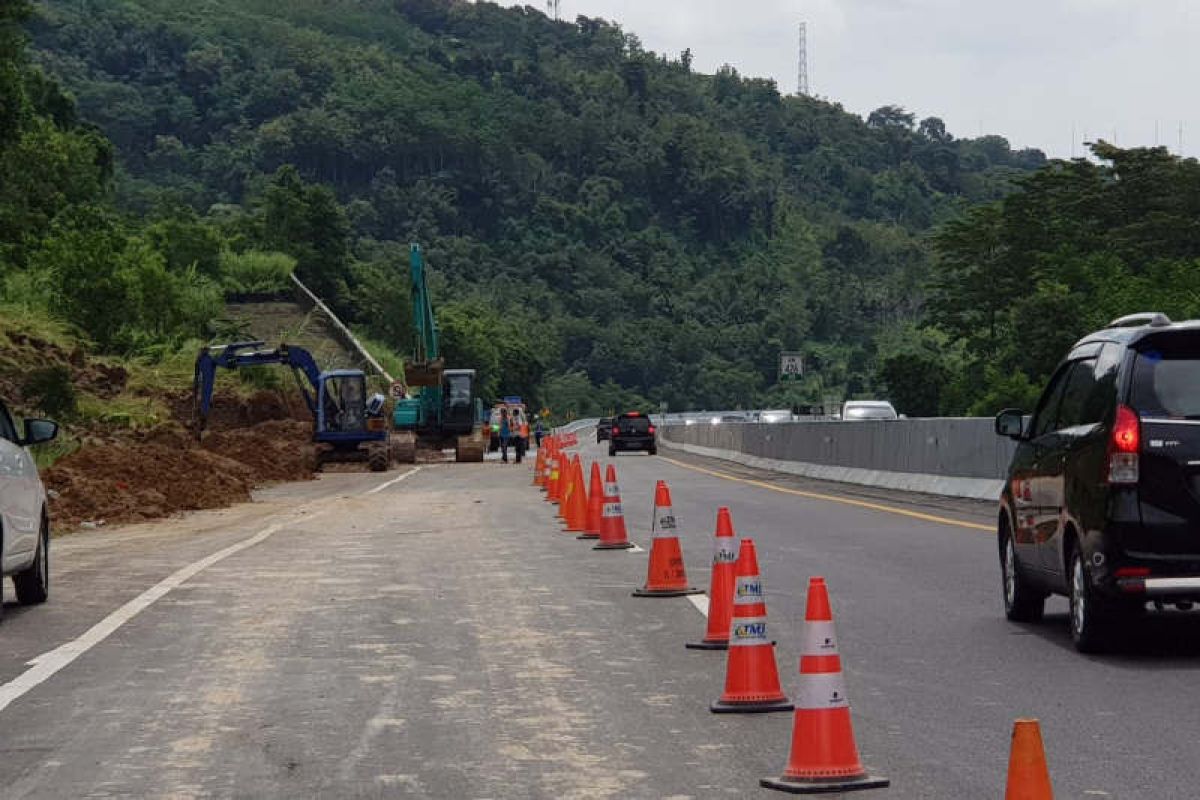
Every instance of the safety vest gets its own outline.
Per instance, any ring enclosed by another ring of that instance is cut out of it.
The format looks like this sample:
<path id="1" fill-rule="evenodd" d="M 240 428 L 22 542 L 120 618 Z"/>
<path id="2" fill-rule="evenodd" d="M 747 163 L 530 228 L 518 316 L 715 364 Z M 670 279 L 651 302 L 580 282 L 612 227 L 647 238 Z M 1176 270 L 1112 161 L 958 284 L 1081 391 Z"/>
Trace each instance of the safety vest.
<path id="1" fill-rule="evenodd" d="M 523 423 L 520 427 L 520 434 L 522 438 L 528 438 L 529 434 L 529 428 L 528 424 Z"/>

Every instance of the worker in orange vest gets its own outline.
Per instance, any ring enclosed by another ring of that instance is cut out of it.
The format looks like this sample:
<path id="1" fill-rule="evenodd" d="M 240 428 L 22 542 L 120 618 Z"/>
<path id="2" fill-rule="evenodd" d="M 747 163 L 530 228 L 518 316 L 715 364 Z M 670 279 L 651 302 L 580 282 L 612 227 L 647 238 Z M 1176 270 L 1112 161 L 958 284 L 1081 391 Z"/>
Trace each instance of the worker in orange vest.
<path id="1" fill-rule="evenodd" d="M 528 446 L 529 427 L 526 419 L 521 413 L 520 408 L 513 408 L 510 422 L 515 442 L 515 462 L 520 464 Z"/>

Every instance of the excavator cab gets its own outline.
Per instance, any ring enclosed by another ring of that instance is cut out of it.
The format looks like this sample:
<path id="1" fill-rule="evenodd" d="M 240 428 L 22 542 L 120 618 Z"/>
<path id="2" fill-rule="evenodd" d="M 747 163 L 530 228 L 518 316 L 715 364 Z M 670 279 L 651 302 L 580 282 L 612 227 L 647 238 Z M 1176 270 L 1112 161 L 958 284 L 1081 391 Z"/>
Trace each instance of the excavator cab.
<path id="1" fill-rule="evenodd" d="M 443 375 L 443 402 L 442 425 L 444 431 L 456 435 L 470 434 L 474 428 L 474 424 L 478 414 L 476 410 L 476 400 L 474 391 L 475 371 L 467 369 L 446 370 Z"/>
<path id="2" fill-rule="evenodd" d="M 318 393 L 318 432 L 355 433 L 386 430 L 386 421 L 380 415 L 385 400 L 382 395 L 374 395 L 368 399 L 365 375 L 356 369 L 322 373 Z"/>

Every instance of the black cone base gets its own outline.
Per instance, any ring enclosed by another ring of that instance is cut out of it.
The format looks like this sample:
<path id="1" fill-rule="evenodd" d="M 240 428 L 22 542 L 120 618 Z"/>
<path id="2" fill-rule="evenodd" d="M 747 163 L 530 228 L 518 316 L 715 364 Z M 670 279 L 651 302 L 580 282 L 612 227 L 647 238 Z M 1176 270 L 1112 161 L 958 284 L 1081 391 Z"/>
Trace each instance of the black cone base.
<path id="1" fill-rule="evenodd" d="M 704 640 L 699 642 L 691 642 L 685 643 L 685 648 L 689 649 L 706 650 L 728 650 L 728 641 L 712 641 Z"/>
<path id="2" fill-rule="evenodd" d="M 601 537 L 599 534 L 585 533 L 575 537 L 579 540 L 597 540 Z"/>
<path id="3" fill-rule="evenodd" d="M 846 779 L 810 780 L 790 779 L 785 777 L 760 779 L 760 786 L 794 794 L 807 794 L 836 793 L 886 787 L 890 785 L 889 779 L 875 776 L 864 776 L 859 778 Z"/>
<path id="4" fill-rule="evenodd" d="M 692 587 L 675 590 L 649 590 L 642 588 L 633 591 L 631 596 L 640 597 L 677 597 L 696 594 L 704 594 L 703 590 Z"/>
<path id="5" fill-rule="evenodd" d="M 630 542 L 623 542 L 625 543 L 613 544 L 600 544 L 593 547 L 592 550 L 626 550 L 634 548 L 634 544 Z"/>
<path id="6" fill-rule="evenodd" d="M 764 713 L 794 710 L 794 704 L 785 698 L 777 701 L 749 702 L 727 702 L 719 700 L 710 705 L 710 710 L 714 713 Z"/>

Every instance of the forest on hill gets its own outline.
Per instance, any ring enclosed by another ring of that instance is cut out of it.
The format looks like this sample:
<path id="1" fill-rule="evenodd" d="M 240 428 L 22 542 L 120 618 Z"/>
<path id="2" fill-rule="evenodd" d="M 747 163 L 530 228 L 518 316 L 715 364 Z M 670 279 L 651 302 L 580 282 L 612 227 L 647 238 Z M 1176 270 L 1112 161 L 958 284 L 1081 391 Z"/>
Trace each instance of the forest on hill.
<path id="1" fill-rule="evenodd" d="M 640 404 L 687 409 L 819 402 L 828 396 L 889 395 L 909 414 L 983 412 L 1031 393 L 1053 348 L 1100 313 L 1074 313 L 1090 296 L 1118 288 L 1139 299 L 1138 286 L 1196 256 L 1185 243 L 1145 264 L 1137 240 L 1157 234 L 1153 225 L 1124 225 L 1122 255 L 1114 260 L 1095 221 L 1127 198 L 1108 193 L 1110 178 L 1146 168 L 1187 183 L 1195 169 L 1161 151 L 1097 150 L 1105 161 L 1049 162 L 1037 151 L 1014 151 L 1001 136 L 956 139 L 939 120 L 887 105 L 862 118 L 826 101 L 782 94 L 773 83 L 726 68 L 711 76 L 693 71 L 690 53 L 649 53 L 635 35 L 599 18 L 557 23 L 538 11 L 454 0 L 44 0 L 25 25 L 33 40 L 26 64 L 15 54 L 26 109 L 20 141 L 6 149 L 0 129 L 0 169 L 21 171 L 41 157 L 45 168 L 22 178 L 30 196 L 0 203 L 0 268 L 7 296 L 35 305 L 56 290 L 80 295 L 77 321 L 103 349 L 142 350 L 209 336 L 222 289 L 271 285 L 293 267 L 361 330 L 401 352 L 411 348 L 406 260 L 408 242 L 422 242 L 434 270 L 434 297 L 449 364 L 480 368 L 487 391 L 523 394 L 561 411 L 584 414 Z M 808 376 L 795 388 L 775 384 L 779 350 L 804 351 Z M 1049 240 L 1060 225 L 1078 225 L 1071 255 Z M 112 302 L 83 309 L 103 274 Z M 1031 349 L 1019 340 L 1035 318 L 1048 329 Z M 46 176 L 62 180 L 62 191 L 33 191 Z M 140 302 L 164 287 L 176 304 Z M 1084 193 L 1096 202 L 1074 206 L 1062 192 Z"/>
<path id="2" fill-rule="evenodd" d="M 221 254 L 280 252 L 295 260 L 300 274 L 371 335 L 403 351 L 410 346 L 404 256 L 409 240 L 422 242 L 434 268 L 437 309 L 450 362 L 482 369 L 491 390 L 526 394 L 581 413 L 622 404 L 666 402 L 672 408 L 729 407 L 888 391 L 882 369 L 891 357 L 930 340 L 919 329 L 932 260 L 924 238 L 933 226 L 1009 191 L 1013 178 L 1045 163 L 1038 151 L 1013 151 L 1000 136 L 956 140 L 935 117 L 919 120 L 899 107 L 880 108 L 865 120 L 825 101 L 782 95 L 772 81 L 743 77 L 729 67 L 711 76 L 693 72 L 690 55 L 646 52 L 635 35 L 597 18 L 558 23 L 534 10 L 439 0 L 296 0 L 284 4 L 256 0 L 46 0 L 30 22 L 34 61 L 69 90 L 78 112 L 112 143 L 113 204 L 104 215 L 187 229 L 166 266 L 218 277 Z M 775 382 L 780 349 L 804 350 L 810 375 L 788 396 Z"/>

